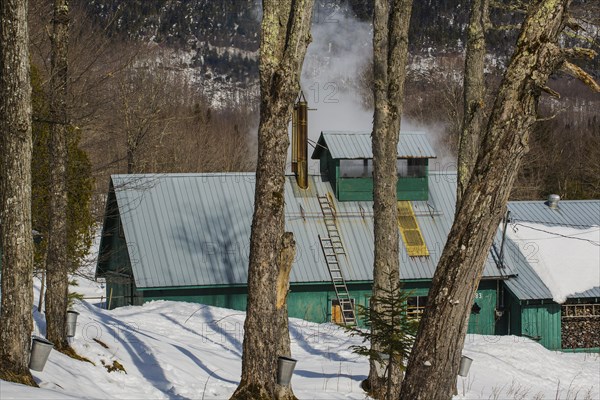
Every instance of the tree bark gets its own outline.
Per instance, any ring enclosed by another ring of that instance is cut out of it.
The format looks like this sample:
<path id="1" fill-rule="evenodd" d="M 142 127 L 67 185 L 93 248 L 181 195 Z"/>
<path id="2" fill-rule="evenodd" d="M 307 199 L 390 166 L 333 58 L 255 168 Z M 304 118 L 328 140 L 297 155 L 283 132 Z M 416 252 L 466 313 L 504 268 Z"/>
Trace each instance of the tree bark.
<path id="1" fill-rule="evenodd" d="M 66 182 L 67 160 L 67 139 L 69 122 L 66 104 L 67 98 L 68 62 L 67 58 L 68 42 L 68 0 L 54 0 L 53 31 L 51 38 L 51 74 L 50 115 L 53 122 L 50 126 L 49 152 L 50 156 L 49 225 L 47 259 L 46 266 L 47 270 L 46 279 L 47 286 L 46 295 L 46 307 L 47 337 L 54 345 L 57 350 L 65 350 L 68 346 L 66 334 L 67 303 L 68 291 L 67 222 L 67 206 L 68 202 Z"/>
<path id="2" fill-rule="evenodd" d="M 0 379 L 37 386 L 28 368 L 32 327 L 33 285 L 33 243 L 31 219 L 31 157 L 32 152 L 31 119 L 31 91 L 29 53 L 28 48 L 29 42 L 27 20 L 27 1 L 19 0 L 3 0 L 0 4 L 0 163 L 0 207 L 1 241 L 2 256 L 0 334 Z"/>
<path id="3" fill-rule="evenodd" d="M 464 109 L 462 125 L 459 143 L 457 175 L 457 193 L 456 210 L 458 210 L 462 201 L 462 196 L 470 178 L 473 167 L 477 158 L 480 140 L 484 126 L 485 102 L 484 67 L 486 49 L 485 33 L 488 16 L 488 0 L 473 0 L 468 30 L 466 49 L 464 75 Z"/>
<path id="4" fill-rule="evenodd" d="M 244 333 L 241 382 L 232 397 L 236 399 L 271 399 L 276 397 L 276 371 L 280 332 L 277 325 L 277 292 L 278 260 L 281 250 L 284 231 L 284 199 L 285 167 L 288 144 L 287 126 L 291 113 L 294 100 L 298 93 L 301 68 L 310 39 L 310 27 L 314 0 L 264 0 L 259 67 L 261 99 L 260 119 L 258 137 L 258 153 L 253 221 L 251 230 L 248 278 L 248 299 Z"/>
<path id="5" fill-rule="evenodd" d="M 291 342 L 289 334 L 289 326 L 287 304 L 286 302 L 289 289 L 289 279 L 295 255 L 296 249 L 293 233 L 289 232 L 285 232 L 282 238 L 281 249 L 278 262 L 278 269 L 276 295 L 276 306 L 278 334 L 278 343 L 277 356 L 281 356 L 292 357 L 291 350 Z M 292 400 L 296 399 L 290 384 L 289 386 L 276 385 L 275 398 L 281 400 L 285 399 Z"/>
<path id="6" fill-rule="evenodd" d="M 399 288 L 399 232 L 397 224 L 397 151 L 403 102 L 405 74 L 408 44 L 408 31 L 413 0 L 395 0 L 391 4 L 386 0 L 376 0 L 374 6 L 374 27 L 373 38 L 374 64 L 374 122 L 372 138 L 373 157 L 374 239 L 373 294 L 371 308 L 374 313 L 383 313 L 376 299 L 384 295 L 388 295 Z M 378 376 L 376 361 L 372 359 L 365 389 L 375 398 L 397 398 L 399 393 L 403 366 L 401 358 L 391 354 L 387 378 Z M 379 352 L 386 352 L 379 343 L 371 342 L 372 349 Z"/>
<path id="7" fill-rule="evenodd" d="M 537 115 L 538 97 L 549 76 L 564 61 L 564 55 L 557 43 L 557 37 L 564 27 L 568 17 L 566 10 L 571 0 L 543 0 L 531 4 L 513 55 L 496 98 L 477 160 L 434 276 L 428 300 L 428 307 L 424 313 L 403 384 L 400 398 L 406 400 L 425 400 L 450 399 L 457 374 L 471 307 L 481 276 L 485 260 L 498 225 L 504 212 L 520 161 L 526 152 L 529 133 Z"/>

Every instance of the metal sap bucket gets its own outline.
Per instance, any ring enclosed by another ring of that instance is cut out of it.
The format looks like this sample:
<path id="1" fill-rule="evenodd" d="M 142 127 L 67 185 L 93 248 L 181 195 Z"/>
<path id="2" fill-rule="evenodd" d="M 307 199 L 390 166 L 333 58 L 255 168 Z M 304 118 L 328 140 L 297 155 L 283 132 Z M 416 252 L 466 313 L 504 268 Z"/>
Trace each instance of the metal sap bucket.
<path id="1" fill-rule="evenodd" d="M 379 353 L 380 359 L 381 357 L 381 362 L 379 361 L 375 361 L 376 371 L 377 375 L 380 379 L 385 377 L 385 373 L 389 363 L 389 354 Z"/>
<path id="2" fill-rule="evenodd" d="M 72 310 L 68 310 L 70 311 L 67 311 L 67 337 L 74 337 L 76 333 L 77 318 L 79 314 L 78 312 Z"/>
<path id="3" fill-rule="evenodd" d="M 280 356 L 278 357 L 277 380 L 277 384 L 284 386 L 289 386 L 297 360 L 288 357 Z"/>
<path id="4" fill-rule="evenodd" d="M 36 371 L 42 371 L 48 358 L 50 353 L 53 348 L 54 344 L 46 339 L 35 335 L 32 339 L 32 342 L 30 355 L 29 368 Z"/>
<path id="5" fill-rule="evenodd" d="M 461 358 L 460 363 L 458 375 L 465 377 L 468 375 L 470 368 L 473 359 L 463 355 Z"/>

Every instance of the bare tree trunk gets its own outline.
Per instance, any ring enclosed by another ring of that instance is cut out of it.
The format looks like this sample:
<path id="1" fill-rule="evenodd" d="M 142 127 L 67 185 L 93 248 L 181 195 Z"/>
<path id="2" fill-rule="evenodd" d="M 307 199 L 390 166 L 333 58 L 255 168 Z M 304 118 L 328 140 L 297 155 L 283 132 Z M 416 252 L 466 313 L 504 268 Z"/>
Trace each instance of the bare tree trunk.
<path id="1" fill-rule="evenodd" d="M 457 193 L 456 210 L 458 210 L 462 201 L 462 196 L 470 178 L 473 167 L 477 158 L 480 140 L 484 126 L 485 104 L 484 64 L 486 51 L 485 33 L 488 16 L 488 0 L 473 0 L 470 18 L 466 48 L 464 75 L 464 111 L 461 132 L 459 141 L 458 162 Z"/>
<path id="2" fill-rule="evenodd" d="M 427 400 L 450 399 L 457 374 L 471 307 L 481 276 L 485 259 L 500 220 L 503 214 L 521 159 L 527 151 L 528 136 L 532 125 L 536 122 L 538 98 L 550 74 L 563 63 L 566 54 L 557 46 L 557 37 L 563 29 L 568 18 L 566 10 L 571 0 L 542 0 L 531 4 L 513 55 L 498 93 L 476 163 L 434 277 L 428 300 L 428 307 L 424 313 L 403 384 L 400 398 L 406 400 Z"/>
<path id="3" fill-rule="evenodd" d="M 54 0 L 53 31 L 51 38 L 51 78 L 50 115 L 53 122 L 50 126 L 50 178 L 49 225 L 47 259 L 46 266 L 47 270 L 46 279 L 47 286 L 46 299 L 47 338 L 52 341 L 57 350 L 65 350 L 68 346 L 66 335 L 66 328 L 68 285 L 67 228 L 67 190 L 66 183 L 68 119 L 66 106 L 67 94 L 68 64 L 67 58 L 68 40 L 68 0 Z"/>
<path id="4" fill-rule="evenodd" d="M 291 357 L 291 342 L 289 334 L 289 328 L 287 304 L 287 296 L 289 289 L 289 278 L 296 252 L 295 241 L 291 232 L 285 232 L 282 238 L 282 243 L 278 263 L 278 268 L 276 296 L 277 297 L 276 304 L 278 334 L 278 344 L 277 355 L 282 356 Z M 276 385 L 276 399 L 297 399 L 294 395 L 291 386 L 286 386 Z"/>
<path id="5" fill-rule="evenodd" d="M 246 399 L 276 398 L 276 376 L 277 352 L 281 333 L 277 325 L 277 292 L 276 285 L 279 268 L 278 264 L 284 230 L 284 198 L 285 166 L 288 144 L 287 124 L 290 118 L 294 100 L 298 93 L 301 68 L 310 39 L 310 26 L 314 0 L 264 0 L 259 70 L 260 74 L 261 105 L 258 138 L 258 154 L 254 210 L 250 242 L 250 256 L 248 276 L 248 302 L 244 333 L 241 383 L 231 398 Z"/>
<path id="6" fill-rule="evenodd" d="M 32 317 L 33 293 L 33 244 L 31 214 L 31 157 L 32 152 L 30 67 L 28 46 L 29 42 L 27 20 L 28 1 L 16 0 L 3 0 L 0 5 L 0 199 L 1 247 L 2 251 L 1 268 L 0 363 L 0 379 L 37 386 L 28 368 L 30 343 L 33 324 Z"/>
<path id="7" fill-rule="evenodd" d="M 127 174 L 132 174 L 136 172 L 135 163 L 135 156 L 134 158 L 135 151 L 133 148 L 128 145 L 127 148 L 126 152 L 127 166 Z"/>
<path id="8" fill-rule="evenodd" d="M 374 205 L 374 239 L 373 294 L 371 308 L 374 313 L 383 313 L 377 299 L 383 295 L 388 295 L 399 288 L 399 233 L 397 223 L 397 153 L 403 101 L 408 42 L 408 31 L 413 0 L 396 0 L 391 3 L 387 0 L 376 0 L 374 6 L 374 27 L 373 38 L 374 64 L 374 122 L 372 138 L 373 155 Z M 387 377 L 378 376 L 376 360 L 370 359 L 370 369 L 365 388 L 371 395 L 378 399 L 398 397 L 402 375 L 402 359 L 397 355 L 390 355 L 389 369 Z M 379 343 L 371 342 L 372 349 L 379 352 L 386 352 Z"/>

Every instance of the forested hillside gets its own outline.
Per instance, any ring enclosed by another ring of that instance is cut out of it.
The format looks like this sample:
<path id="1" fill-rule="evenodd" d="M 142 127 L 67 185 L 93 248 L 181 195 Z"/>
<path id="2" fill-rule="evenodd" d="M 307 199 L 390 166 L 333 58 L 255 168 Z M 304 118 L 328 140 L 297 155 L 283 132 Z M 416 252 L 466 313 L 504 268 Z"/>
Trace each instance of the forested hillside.
<path id="1" fill-rule="evenodd" d="M 131 172 L 253 171 L 256 147 L 258 54 L 260 13 L 260 1 L 162 0 L 73 0 L 72 4 L 70 54 L 72 124 L 80 130 L 81 146 L 89 154 L 96 183 L 96 205 L 100 207 L 109 174 Z M 428 0 L 414 3 L 410 35 L 410 64 L 406 87 L 405 120 L 419 129 L 431 131 L 441 157 L 436 168 L 452 169 L 458 129 L 462 118 L 462 71 L 468 4 L 458 0 Z M 600 98 L 573 79 L 561 74 L 554 76 L 550 86 L 562 95 L 560 100 L 543 95 L 539 112 L 544 119 L 536 125 L 530 144 L 531 148 L 513 191 L 514 199 L 537 199 L 553 192 L 570 199 L 600 197 Z M 330 69 L 346 69 L 343 77 L 330 74 L 316 83 L 326 96 L 325 85 L 354 98 L 362 106 L 366 121 L 370 122 L 370 28 L 372 2 L 361 0 L 320 0 L 316 7 L 313 20 L 313 41 L 306 59 L 312 65 L 303 72 L 317 74 Z M 518 24 L 523 15 L 500 7 L 492 13 L 492 26 L 488 38 L 488 86 L 491 93 L 498 84 L 515 39 L 515 31 L 507 26 Z M 42 91 L 48 83 L 49 45 L 47 30 L 51 14 L 46 0 L 31 0 L 30 14 L 32 61 L 42 76 Z M 597 24 L 598 4 L 579 0 L 579 11 Z M 597 57 L 585 66 L 596 78 L 600 76 Z M 355 55 L 352 64 L 335 57 L 345 52 Z M 594 29 L 598 38 L 597 26 L 591 24 L 584 29 Z M 315 86 L 306 84 L 305 91 L 313 91 Z M 320 108 L 325 109 L 322 95 Z M 358 38 L 357 32 L 367 32 Z"/>

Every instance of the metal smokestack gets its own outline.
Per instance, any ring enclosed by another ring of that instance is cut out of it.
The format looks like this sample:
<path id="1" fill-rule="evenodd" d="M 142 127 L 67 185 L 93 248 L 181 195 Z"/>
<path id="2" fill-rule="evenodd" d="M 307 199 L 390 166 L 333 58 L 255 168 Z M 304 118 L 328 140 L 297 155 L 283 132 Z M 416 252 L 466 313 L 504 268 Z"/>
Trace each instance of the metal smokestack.
<path id="1" fill-rule="evenodd" d="M 302 91 L 301 91 L 295 104 L 294 104 L 292 120 L 292 170 L 295 174 L 298 186 L 303 189 L 308 189 L 308 104 Z"/>

